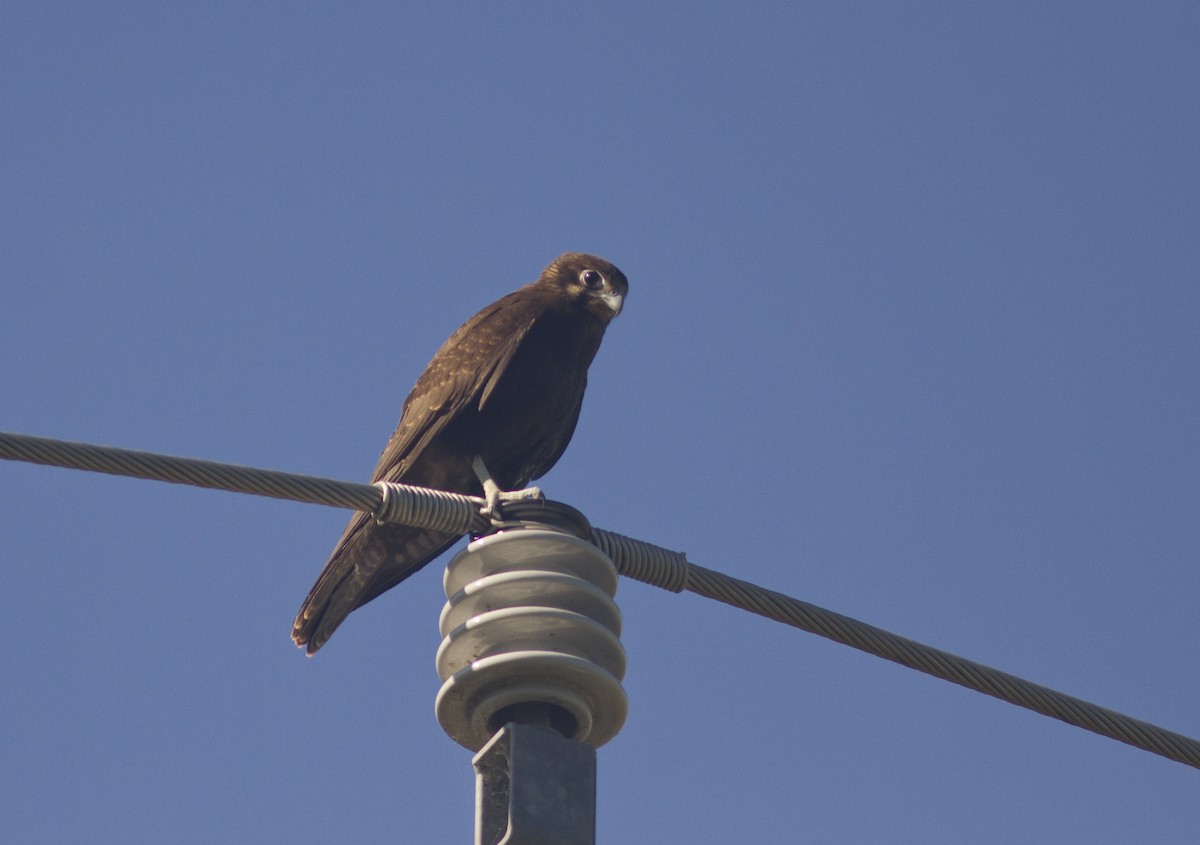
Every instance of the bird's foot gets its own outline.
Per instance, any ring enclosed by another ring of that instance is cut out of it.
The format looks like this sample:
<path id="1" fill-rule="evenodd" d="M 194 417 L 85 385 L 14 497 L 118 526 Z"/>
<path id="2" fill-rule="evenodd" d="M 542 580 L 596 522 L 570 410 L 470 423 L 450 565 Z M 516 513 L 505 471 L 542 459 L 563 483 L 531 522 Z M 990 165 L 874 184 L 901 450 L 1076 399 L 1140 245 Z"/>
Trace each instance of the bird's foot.
<path id="1" fill-rule="evenodd" d="M 485 497 L 485 504 L 481 511 L 484 516 L 492 520 L 501 520 L 501 506 L 505 503 L 530 500 L 539 501 L 544 500 L 544 495 L 538 486 L 512 491 L 505 491 L 501 490 L 482 461 L 481 457 L 476 456 L 472 465 L 473 469 L 483 486 Z"/>
<path id="2" fill-rule="evenodd" d="M 543 501 L 545 496 L 539 487 L 531 487 L 513 491 L 502 491 L 492 483 L 490 490 L 485 488 L 486 504 L 482 512 L 486 517 L 495 520 L 502 519 L 501 506 L 508 503 L 520 501 Z"/>

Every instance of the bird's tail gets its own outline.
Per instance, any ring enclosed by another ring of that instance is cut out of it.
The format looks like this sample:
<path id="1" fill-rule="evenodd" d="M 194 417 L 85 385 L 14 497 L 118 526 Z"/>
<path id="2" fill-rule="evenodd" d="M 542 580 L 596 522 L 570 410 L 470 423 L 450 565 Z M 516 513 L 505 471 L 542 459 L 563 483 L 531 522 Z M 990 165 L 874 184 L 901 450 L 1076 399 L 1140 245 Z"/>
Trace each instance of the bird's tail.
<path id="1" fill-rule="evenodd" d="M 458 539 L 457 535 L 393 524 L 379 524 L 369 515 L 360 513 L 353 518 L 302 606 L 293 624 L 292 639 L 311 656 L 322 646 L 350 613 L 410 576 L 443 552 Z"/>

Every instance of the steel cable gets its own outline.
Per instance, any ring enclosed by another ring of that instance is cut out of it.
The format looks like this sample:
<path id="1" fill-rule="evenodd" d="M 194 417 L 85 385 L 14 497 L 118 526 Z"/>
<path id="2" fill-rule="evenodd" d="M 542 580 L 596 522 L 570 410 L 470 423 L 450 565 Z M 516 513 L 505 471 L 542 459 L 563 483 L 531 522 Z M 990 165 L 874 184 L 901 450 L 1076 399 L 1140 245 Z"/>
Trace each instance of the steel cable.
<path id="1" fill-rule="evenodd" d="M 1200 768 L 1200 741 L 1167 730 L 799 600 L 688 562 L 684 554 L 601 529 L 592 529 L 591 541 L 611 558 L 621 574 L 675 592 L 685 590 L 778 621 L 1182 763 Z M 457 533 L 480 530 L 488 524 L 479 514 L 480 499 L 400 484 L 368 485 L 180 457 L 0 432 L 0 458 L 191 485 L 364 511 L 380 519 Z"/>
<path id="2" fill-rule="evenodd" d="M 1174 760 L 1200 769 L 1200 742 L 1190 738 L 1026 680 L 988 666 L 900 636 L 851 618 L 694 564 L 689 564 L 686 590 L 801 629 L 914 669 Z"/>

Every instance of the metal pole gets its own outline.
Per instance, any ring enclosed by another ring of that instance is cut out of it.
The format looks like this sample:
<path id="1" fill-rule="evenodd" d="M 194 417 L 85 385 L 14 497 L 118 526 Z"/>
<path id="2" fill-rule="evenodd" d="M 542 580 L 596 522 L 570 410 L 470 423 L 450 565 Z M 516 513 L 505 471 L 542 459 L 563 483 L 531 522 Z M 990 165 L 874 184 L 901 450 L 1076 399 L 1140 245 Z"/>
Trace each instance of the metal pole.
<path id="1" fill-rule="evenodd" d="M 475 845 L 594 845 L 596 812 L 596 752 L 591 746 L 565 738 L 552 729 L 513 722 L 503 727 L 473 759 L 476 776 L 476 810 Z"/>

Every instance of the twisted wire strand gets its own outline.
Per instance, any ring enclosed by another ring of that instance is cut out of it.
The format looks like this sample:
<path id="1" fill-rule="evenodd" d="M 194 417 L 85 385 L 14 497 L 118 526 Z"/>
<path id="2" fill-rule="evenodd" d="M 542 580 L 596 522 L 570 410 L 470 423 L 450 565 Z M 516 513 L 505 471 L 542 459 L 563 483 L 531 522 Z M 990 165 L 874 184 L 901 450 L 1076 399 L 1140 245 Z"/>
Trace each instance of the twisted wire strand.
<path id="1" fill-rule="evenodd" d="M 1167 730 L 799 600 L 690 563 L 683 554 L 602 529 L 592 529 L 591 541 L 611 558 L 621 574 L 674 592 L 687 591 L 778 621 L 1182 763 L 1200 769 L 1200 741 Z M 457 533 L 486 527 L 487 523 L 477 512 L 483 500 L 399 484 L 368 485 L 180 457 L 0 432 L 0 458 L 199 486 L 364 511 L 380 519 Z"/>
<path id="2" fill-rule="evenodd" d="M 789 625 L 1039 713 L 1200 769 L 1200 743 L 1196 740 L 1057 691 L 825 609 L 694 564 L 689 564 L 686 590 Z"/>
<path id="3" fill-rule="evenodd" d="M 488 524 L 478 514 L 482 500 L 403 484 L 383 483 L 372 485 L 147 452 L 0 432 L 0 458 L 189 485 L 362 511 L 374 514 L 382 521 L 400 521 L 418 527 L 463 533 Z M 464 508 L 472 508 L 472 513 L 467 515 Z"/>

